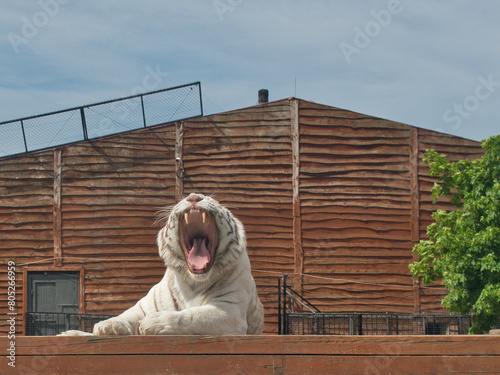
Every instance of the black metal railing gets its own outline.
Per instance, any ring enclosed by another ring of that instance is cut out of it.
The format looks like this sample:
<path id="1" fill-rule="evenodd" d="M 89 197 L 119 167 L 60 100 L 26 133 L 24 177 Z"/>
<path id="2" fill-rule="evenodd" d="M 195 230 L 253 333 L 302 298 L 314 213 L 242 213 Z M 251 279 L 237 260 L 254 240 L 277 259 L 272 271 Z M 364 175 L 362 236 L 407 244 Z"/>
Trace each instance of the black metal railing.
<path id="1" fill-rule="evenodd" d="M 460 335 L 467 334 L 471 324 L 471 316 L 467 315 L 425 314 L 381 314 L 367 313 L 363 314 L 351 313 L 347 314 L 333 313 L 288 313 L 284 334 L 299 335 Z"/>
<path id="2" fill-rule="evenodd" d="M 41 312 L 27 312 L 25 317 L 26 319 L 26 335 L 31 336 L 50 336 L 58 334 L 68 330 L 78 330 L 86 332 L 92 332 L 94 324 L 112 317 L 114 315 L 102 315 L 80 314 L 59 313 Z"/>
<path id="3" fill-rule="evenodd" d="M 132 130 L 149 127 L 203 115 L 203 110 L 201 96 L 201 82 L 193 83 L 103 102 L 4 122 L 0 122 L 0 157 L 41 150 L 59 146 L 84 140 L 89 140 Z"/>
<path id="4" fill-rule="evenodd" d="M 472 315 L 427 314 L 369 313 L 324 313 L 302 296 L 291 288 L 287 283 L 287 276 L 278 279 L 278 306 L 278 314 L 279 334 L 290 335 L 458 335 L 467 334 L 472 324 Z"/>

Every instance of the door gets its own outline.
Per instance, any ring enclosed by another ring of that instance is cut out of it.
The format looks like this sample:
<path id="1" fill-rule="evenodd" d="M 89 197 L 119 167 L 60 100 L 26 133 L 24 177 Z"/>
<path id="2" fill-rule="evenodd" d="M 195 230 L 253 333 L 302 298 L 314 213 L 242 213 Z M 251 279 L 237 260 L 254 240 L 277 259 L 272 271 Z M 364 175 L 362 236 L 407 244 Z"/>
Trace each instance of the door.
<path id="1" fill-rule="evenodd" d="M 28 306 L 27 329 L 26 331 L 28 335 L 54 335 L 64 331 L 68 327 L 71 316 L 66 314 L 75 314 L 79 313 L 79 272 L 66 272 L 38 271 L 36 272 L 28 272 L 27 282 L 28 288 Z"/>

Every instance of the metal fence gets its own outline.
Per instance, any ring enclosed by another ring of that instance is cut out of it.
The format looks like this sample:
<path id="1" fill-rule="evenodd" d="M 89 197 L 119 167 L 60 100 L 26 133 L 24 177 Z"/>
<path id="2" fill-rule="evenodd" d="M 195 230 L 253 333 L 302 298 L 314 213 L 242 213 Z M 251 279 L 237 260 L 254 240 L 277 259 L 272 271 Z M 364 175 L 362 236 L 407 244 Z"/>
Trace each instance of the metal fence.
<path id="1" fill-rule="evenodd" d="M 293 335 L 456 335 L 467 334 L 472 324 L 472 315 L 430 314 L 358 313 L 324 313 L 302 296 L 287 285 L 287 274 L 278 279 L 278 334 Z"/>
<path id="2" fill-rule="evenodd" d="M 50 148 L 79 141 L 93 139 L 123 132 L 162 124 L 203 115 L 203 110 L 201 96 L 201 82 L 188 84 L 114 100 L 49 113 L 0 123 L 0 157 Z"/>
<path id="3" fill-rule="evenodd" d="M 101 315 L 79 314 L 58 313 L 40 312 L 28 312 L 26 315 L 26 335 L 31 336 L 50 336 L 58 334 L 68 330 L 80 330 L 86 332 L 92 332 L 94 324 L 114 316 L 111 315 Z"/>
<path id="4" fill-rule="evenodd" d="M 456 335 L 467 334 L 472 322 L 471 315 L 424 314 L 360 314 L 314 313 L 287 313 L 284 334 L 299 335 Z"/>

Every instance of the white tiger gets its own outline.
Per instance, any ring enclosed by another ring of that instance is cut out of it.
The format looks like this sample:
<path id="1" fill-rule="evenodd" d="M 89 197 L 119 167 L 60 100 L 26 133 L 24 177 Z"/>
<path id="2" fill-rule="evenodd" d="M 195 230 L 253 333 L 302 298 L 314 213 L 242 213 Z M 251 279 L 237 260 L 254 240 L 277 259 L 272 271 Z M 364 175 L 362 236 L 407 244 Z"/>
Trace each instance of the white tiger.
<path id="1" fill-rule="evenodd" d="M 246 237 L 242 223 L 228 210 L 210 197 L 199 194 L 191 194 L 176 205 L 170 213 L 166 224 L 160 231 L 157 238 L 159 253 L 163 259 L 167 268 L 162 280 L 152 288 L 146 296 L 120 315 L 98 323 L 94 326 L 93 335 L 191 335 L 259 334 L 262 332 L 264 318 L 263 309 L 258 297 L 254 280 L 251 274 L 250 262 L 246 250 Z M 80 331 L 68 331 L 63 335 L 78 335 Z"/>

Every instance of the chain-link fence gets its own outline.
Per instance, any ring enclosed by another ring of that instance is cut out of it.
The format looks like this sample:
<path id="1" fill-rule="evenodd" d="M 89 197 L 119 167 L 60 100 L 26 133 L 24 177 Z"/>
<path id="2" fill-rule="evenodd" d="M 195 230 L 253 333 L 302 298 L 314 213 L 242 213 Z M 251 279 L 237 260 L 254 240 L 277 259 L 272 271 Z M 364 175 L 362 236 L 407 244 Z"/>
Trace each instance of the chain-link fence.
<path id="1" fill-rule="evenodd" d="M 189 84 L 128 97 L 60 111 L 0 123 L 0 157 L 50 148 L 83 140 L 93 139 L 128 131 L 162 124 L 203 115 L 201 96 L 201 82 L 196 82 Z"/>
<path id="2" fill-rule="evenodd" d="M 78 330 L 91 333 L 93 329 L 94 324 L 112 317 L 112 315 L 101 315 L 79 314 L 60 313 L 38 312 L 28 312 L 26 315 L 26 336 L 49 336 L 56 335 L 68 330 Z"/>

